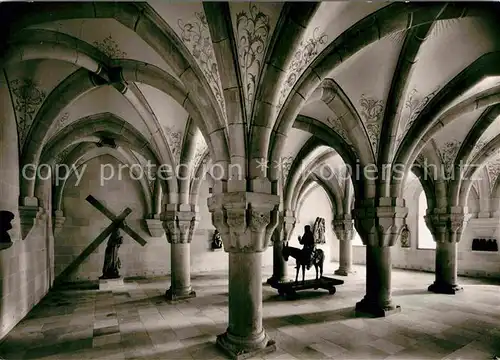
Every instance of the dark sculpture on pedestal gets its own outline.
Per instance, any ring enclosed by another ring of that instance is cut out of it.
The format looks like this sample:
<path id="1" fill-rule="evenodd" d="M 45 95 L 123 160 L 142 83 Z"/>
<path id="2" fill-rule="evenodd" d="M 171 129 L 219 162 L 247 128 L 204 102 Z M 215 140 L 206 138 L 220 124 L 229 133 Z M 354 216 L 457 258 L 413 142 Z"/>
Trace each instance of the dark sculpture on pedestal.
<path id="1" fill-rule="evenodd" d="M 12 244 L 10 236 L 8 233 L 8 230 L 12 229 L 11 221 L 14 219 L 14 214 L 9 211 L 4 210 L 0 211 L 0 243 L 4 245 L 8 244 Z"/>
<path id="2" fill-rule="evenodd" d="M 475 251 L 488 251 L 497 252 L 498 250 L 498 246 L 497 241 L 498 240 L 494 239 L 474 238 L 472 244 L 472 250 Z"/>
<path id="3" fill-rule="evenodd" d="M 212 250 L 214 250 L 221 249 L 223 245 L 222 242 L 220 234 L 218 230 L 215 230 L 214 234 L 213 235 L 211 246 Z"/>
<path id="4" fill-rule="evenodd" d="M 111 234 L 109 238 L 105 252 L 105 256 L 103 268 L 103 274 L 99 279 L 116 279 L 120 277 L 119 270 L 121 266 L 121 262 L 118 256 L 118 250 L 120 246 L 123 242 L 123 238 L 120 234 L 119 229 L 115 229 Z"/>

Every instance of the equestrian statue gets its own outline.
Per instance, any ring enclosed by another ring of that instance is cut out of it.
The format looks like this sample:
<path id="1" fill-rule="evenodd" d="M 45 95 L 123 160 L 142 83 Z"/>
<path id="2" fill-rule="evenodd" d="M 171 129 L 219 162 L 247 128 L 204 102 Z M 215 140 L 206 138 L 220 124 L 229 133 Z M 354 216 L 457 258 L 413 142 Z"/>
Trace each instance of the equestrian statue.
<path id="1" fill-rule="evenodd" d="M 305 269 L 309 270 L 314 265 L 316 272 L 316 280 L 323 276 L 324 252 L 320 249 L 316 249 L 314 238 L 313 234 L 309 225 L 304 226 L 304 235 L 298 237 L 299 243 L 304 246 L 302 249 L 290 247 L 286 241 L 281 252 L 286 262 L 290 256 L 296 259 L 296 277 L 295 281 L 297 284 L 298 280 L 299 268 L 302 268 L 302 282 L 305 282 Z"/>

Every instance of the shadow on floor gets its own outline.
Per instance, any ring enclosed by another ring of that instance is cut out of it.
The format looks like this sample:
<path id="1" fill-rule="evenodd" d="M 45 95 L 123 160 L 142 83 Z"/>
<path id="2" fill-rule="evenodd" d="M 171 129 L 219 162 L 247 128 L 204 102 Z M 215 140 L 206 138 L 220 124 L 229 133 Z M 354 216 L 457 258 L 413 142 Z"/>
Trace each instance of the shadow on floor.
<path id="1" fill-rule="evenodd" d="M 98 281 L 82 281 L 78 282 L 71 282 L 61 283 L 54 286 L 53 291 L 62 290 L 66 291 L 67 290 L 97 290 L 99 289 L 99 285 Z"/>
<path id="2" fill-rule="evenodd" d="M 399 296 L 416 295 L 433 294 L 426 289 L 418 288 L 414 288 L 412 289 L 397 289 L 392 291 L 392 295 L 395 296 Z"/>

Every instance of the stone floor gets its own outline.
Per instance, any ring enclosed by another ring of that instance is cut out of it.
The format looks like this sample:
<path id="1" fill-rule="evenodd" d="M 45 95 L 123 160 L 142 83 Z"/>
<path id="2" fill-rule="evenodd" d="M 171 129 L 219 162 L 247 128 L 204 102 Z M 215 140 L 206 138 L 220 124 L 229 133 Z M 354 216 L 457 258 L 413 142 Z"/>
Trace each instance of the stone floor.
<path id="1" fill-rule="evenodd" d="M 265 359 L 469 359 L 474 360 L 491 359 L 500 352 L 500 285 L 484 281 L 460 279 L 466 291 L 454 296 L 429 294 L 425 289 L 432 282 L 433 274 L 394 270 L 393 275 L 393 292 L 396 302 L 402 306 L 402 313 L 379 319 L 355 318 L 352 307 L 364 295 L 364 268 L 356 267 L 357 274 L 345 279 L 346 283 L 338 287 L 336 295 L 330 295 L 324 290 L 304 292 L 298 300 L 281 300 L 272 288 L 263 286 L 264 323 L 269 335 L 277 341 L 278 351 L 268 355 Z M 198 298 L 172 305 L 165 302 L 162 296 L 169 283 L 167 279 L 129 281 L 125 288 L 111 292 L 101 292 L 81 287 L 51 292 L 4 340 L 0 346 L 0 357 L 10 360 L 23 359 L 163 359 L 225 359 L 214 345 L 215 336 L 225 330 L 227 322 L 227 277 L 222 274 L 200 274 L 192 277 Z"/>

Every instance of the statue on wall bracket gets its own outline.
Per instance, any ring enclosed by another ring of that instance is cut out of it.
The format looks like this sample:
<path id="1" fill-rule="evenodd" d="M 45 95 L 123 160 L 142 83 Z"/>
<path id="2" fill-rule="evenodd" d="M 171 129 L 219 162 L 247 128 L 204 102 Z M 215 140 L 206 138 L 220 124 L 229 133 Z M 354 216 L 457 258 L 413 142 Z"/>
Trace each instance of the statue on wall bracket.
<path id="1" fill-rule="evenodd" d="M 401 234 L 401 247 L 404 248 L 409 248 L 411 247 L 410 240 L 410 231 L 406 223 L 403 227 Z"/>
<path id="2" fill-rule="evenodd" d="M 220 234 L 218 230 L 215 230 L 213 235 L 211 245 L 211 249 L 214 251 L 220 249 L 222 249 L 223 245 L 222 240 Z"/>
<path id="3" fill-rule="evenodd" d="M 324 244 L 326 243 L 325 230 L 325 219 L 320 217 L 317 217 L 313 226 L 313 233 L 315 244 Z"/>

